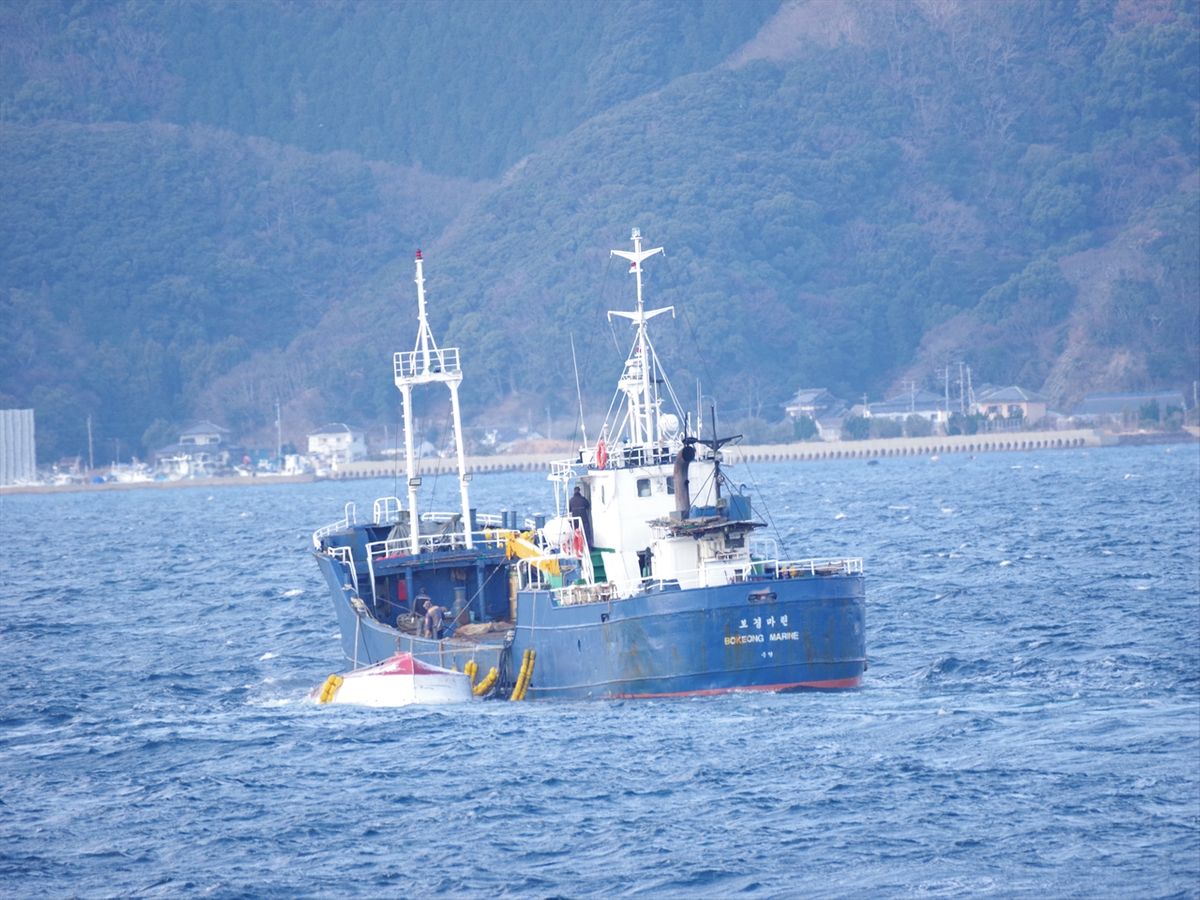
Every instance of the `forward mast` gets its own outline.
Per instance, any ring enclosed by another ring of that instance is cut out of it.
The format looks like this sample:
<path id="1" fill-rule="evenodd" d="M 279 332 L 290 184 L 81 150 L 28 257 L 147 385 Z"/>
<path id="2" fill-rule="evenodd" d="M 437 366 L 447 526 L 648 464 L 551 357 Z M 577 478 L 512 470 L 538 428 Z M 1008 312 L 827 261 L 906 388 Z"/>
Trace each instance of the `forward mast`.
<path id="1" fill-rule="evenodd" d="M 458 390 L 463 378 L 458 348 L 438 348 L 427 319 L 422 252 L 418 249 L 415 254 L 415 279 L 418 301 L 418 333 L 414 351 L 394 353 L 394 381 L 402 396 L 406 459 L 410 552 L 415 555 L 420 551 L 420 533 L 417 496 L 421 481 L 418 471 L 414 442 L 414 422 L 412 393 L 415 386 L 435 383 L 445 384 L 450 392 L 462 513 L 462 527 L 466 548 L 473 548 L 469 492 L 470 477 L 465 468 L 465 458 Z"/>

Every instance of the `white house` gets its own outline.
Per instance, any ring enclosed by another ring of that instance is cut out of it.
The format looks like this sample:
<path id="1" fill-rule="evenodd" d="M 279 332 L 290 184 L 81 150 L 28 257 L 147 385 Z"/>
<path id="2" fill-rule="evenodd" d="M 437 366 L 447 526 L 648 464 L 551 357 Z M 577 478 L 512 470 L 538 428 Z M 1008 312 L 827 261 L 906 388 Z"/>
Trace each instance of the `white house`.
<path id="1" fill-rule="evenodd" d="M 204 421 L 190 427 L 180 433 L 178 444 L 189 446 L 197 446 L 218 445 L 222 443 L 229 430 L 208 421 Z"/>
<path id="2" fill-rule="evenodd" d="M 823 388 L 801 388 L 784 407 L 786 415 L 793 420 L 798 420 L 805 416 L 812 420 L 816 428 L 818 437 L 822 440 L 838 440 L 842 426 L 847 415 L 846 403 Z"/>
<path id="3" fill-rule="evenodd" d="M 923 389 L 914 389 L 881 402 L 870 404 L 866 416 L 875 419 L 887 419 L 902 422 L 914 415 L 928 420 L 935 425 L 943 426 L 949 420 L 944 397 Z"/>
<path id="4" fill-rule="evenodd" d="M 975 411 L 990 419 L 1019 420 L 1027 425 L 1031 425 L 1045 418 L 1047 411 L 1047 398 L 1038 393 L 1014 385 L 989 389 L 976 396 L 974 407 Z"/>
<path id="5" fill-rule="evenodd" d="M 354 430 L 344 423 L 330 423 L 308 435 L 308 454 L 332 465 L 349 462 L 365 457 L 366 453 L 365 439 L 363 432 Z"/>

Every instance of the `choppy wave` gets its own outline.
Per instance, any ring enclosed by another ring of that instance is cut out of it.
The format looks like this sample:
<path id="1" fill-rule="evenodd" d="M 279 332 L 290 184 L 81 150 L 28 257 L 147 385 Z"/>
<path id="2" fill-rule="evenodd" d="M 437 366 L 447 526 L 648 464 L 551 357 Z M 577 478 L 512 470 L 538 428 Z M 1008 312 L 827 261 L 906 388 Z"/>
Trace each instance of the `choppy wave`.
<path id="1" fill-rule="evenodd" d="M 1200 521 L 1196 448 L 1132 448 L 907 461 L 872 468 L 857 462 L 759 465 L 748 474 L 775 516 L 767 531 L 794 556 L 862 555 L 868 568 L 870 669 L 864 689 L 844 694 L 748 695 L 696 700 L 373 710 L 316 706 L 309 694 L 341 662 L 331 615 L 307 547 L 310 529 L 340 517 L 344 501 L 393 492 L 389 482 L 0 498 L 0 523 L 8 550 L 0 572 L 0 735 L 1 889 L 19 895 L 655 896 L 660 897 L 931 895 L 1195 896 L 1200 879 Z M 534 474 L 478 477 L 471 486 L 480 508 L 547 509 L 544 480 Z"/>

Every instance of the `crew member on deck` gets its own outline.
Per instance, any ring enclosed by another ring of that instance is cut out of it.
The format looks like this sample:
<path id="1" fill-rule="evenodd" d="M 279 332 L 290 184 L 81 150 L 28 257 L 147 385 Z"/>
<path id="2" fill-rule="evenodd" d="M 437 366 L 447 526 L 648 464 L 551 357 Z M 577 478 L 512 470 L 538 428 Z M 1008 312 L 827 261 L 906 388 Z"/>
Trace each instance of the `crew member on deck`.
<path id="1" fill-rule="evenodd" d="M 581 519 L 585 538 L 589 552 L 593 546 L 592 529 L 590 510 L 590 501 L 582 495 L 580 487 L 576 486 L 569 502 L 569 511 L 571 516 Z"/>
<path id="2" fill-rule="evenodd" d="M 433 603 L 429 598 L 425 598 L 423 602 L 424 619 L 421 631 L 421 636 L 437 640 L 441 640 L 443 636 L 443 621 L 447 610 L 443 607 Z"/>

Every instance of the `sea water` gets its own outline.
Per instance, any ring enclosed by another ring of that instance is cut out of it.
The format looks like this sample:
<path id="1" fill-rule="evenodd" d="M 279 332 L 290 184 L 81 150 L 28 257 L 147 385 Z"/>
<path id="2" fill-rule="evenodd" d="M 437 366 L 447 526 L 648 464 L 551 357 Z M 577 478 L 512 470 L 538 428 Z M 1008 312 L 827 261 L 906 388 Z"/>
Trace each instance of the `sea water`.
<path id="1" fill-rule="evenodd" d="M 1198 896 L 1200 884 L 1200 459 L 1194 444 L 1138 448 L 739 466 L 729 474 L 752 489 L 769 534 L 793 556 L 864 556 L 867 575 L 869 672 L 860 691 L 631 702 L 506 703 L 386 710 L 315 706 L 308 693 L 343 665 L 331 608 L 309 551 L 311 530 L 341 517 L 346 499 L 368 513 L 373 497 L 398 493 L 396 480 L 0 497 L 0 893 L 9 896 L 678 896 Z M 536 474 L 478 476 L 472 496 L 481 510 L 553 511 L 549 483 Z M 456 506 L 454 478 L 432 486 L 434 506 Z"/>

